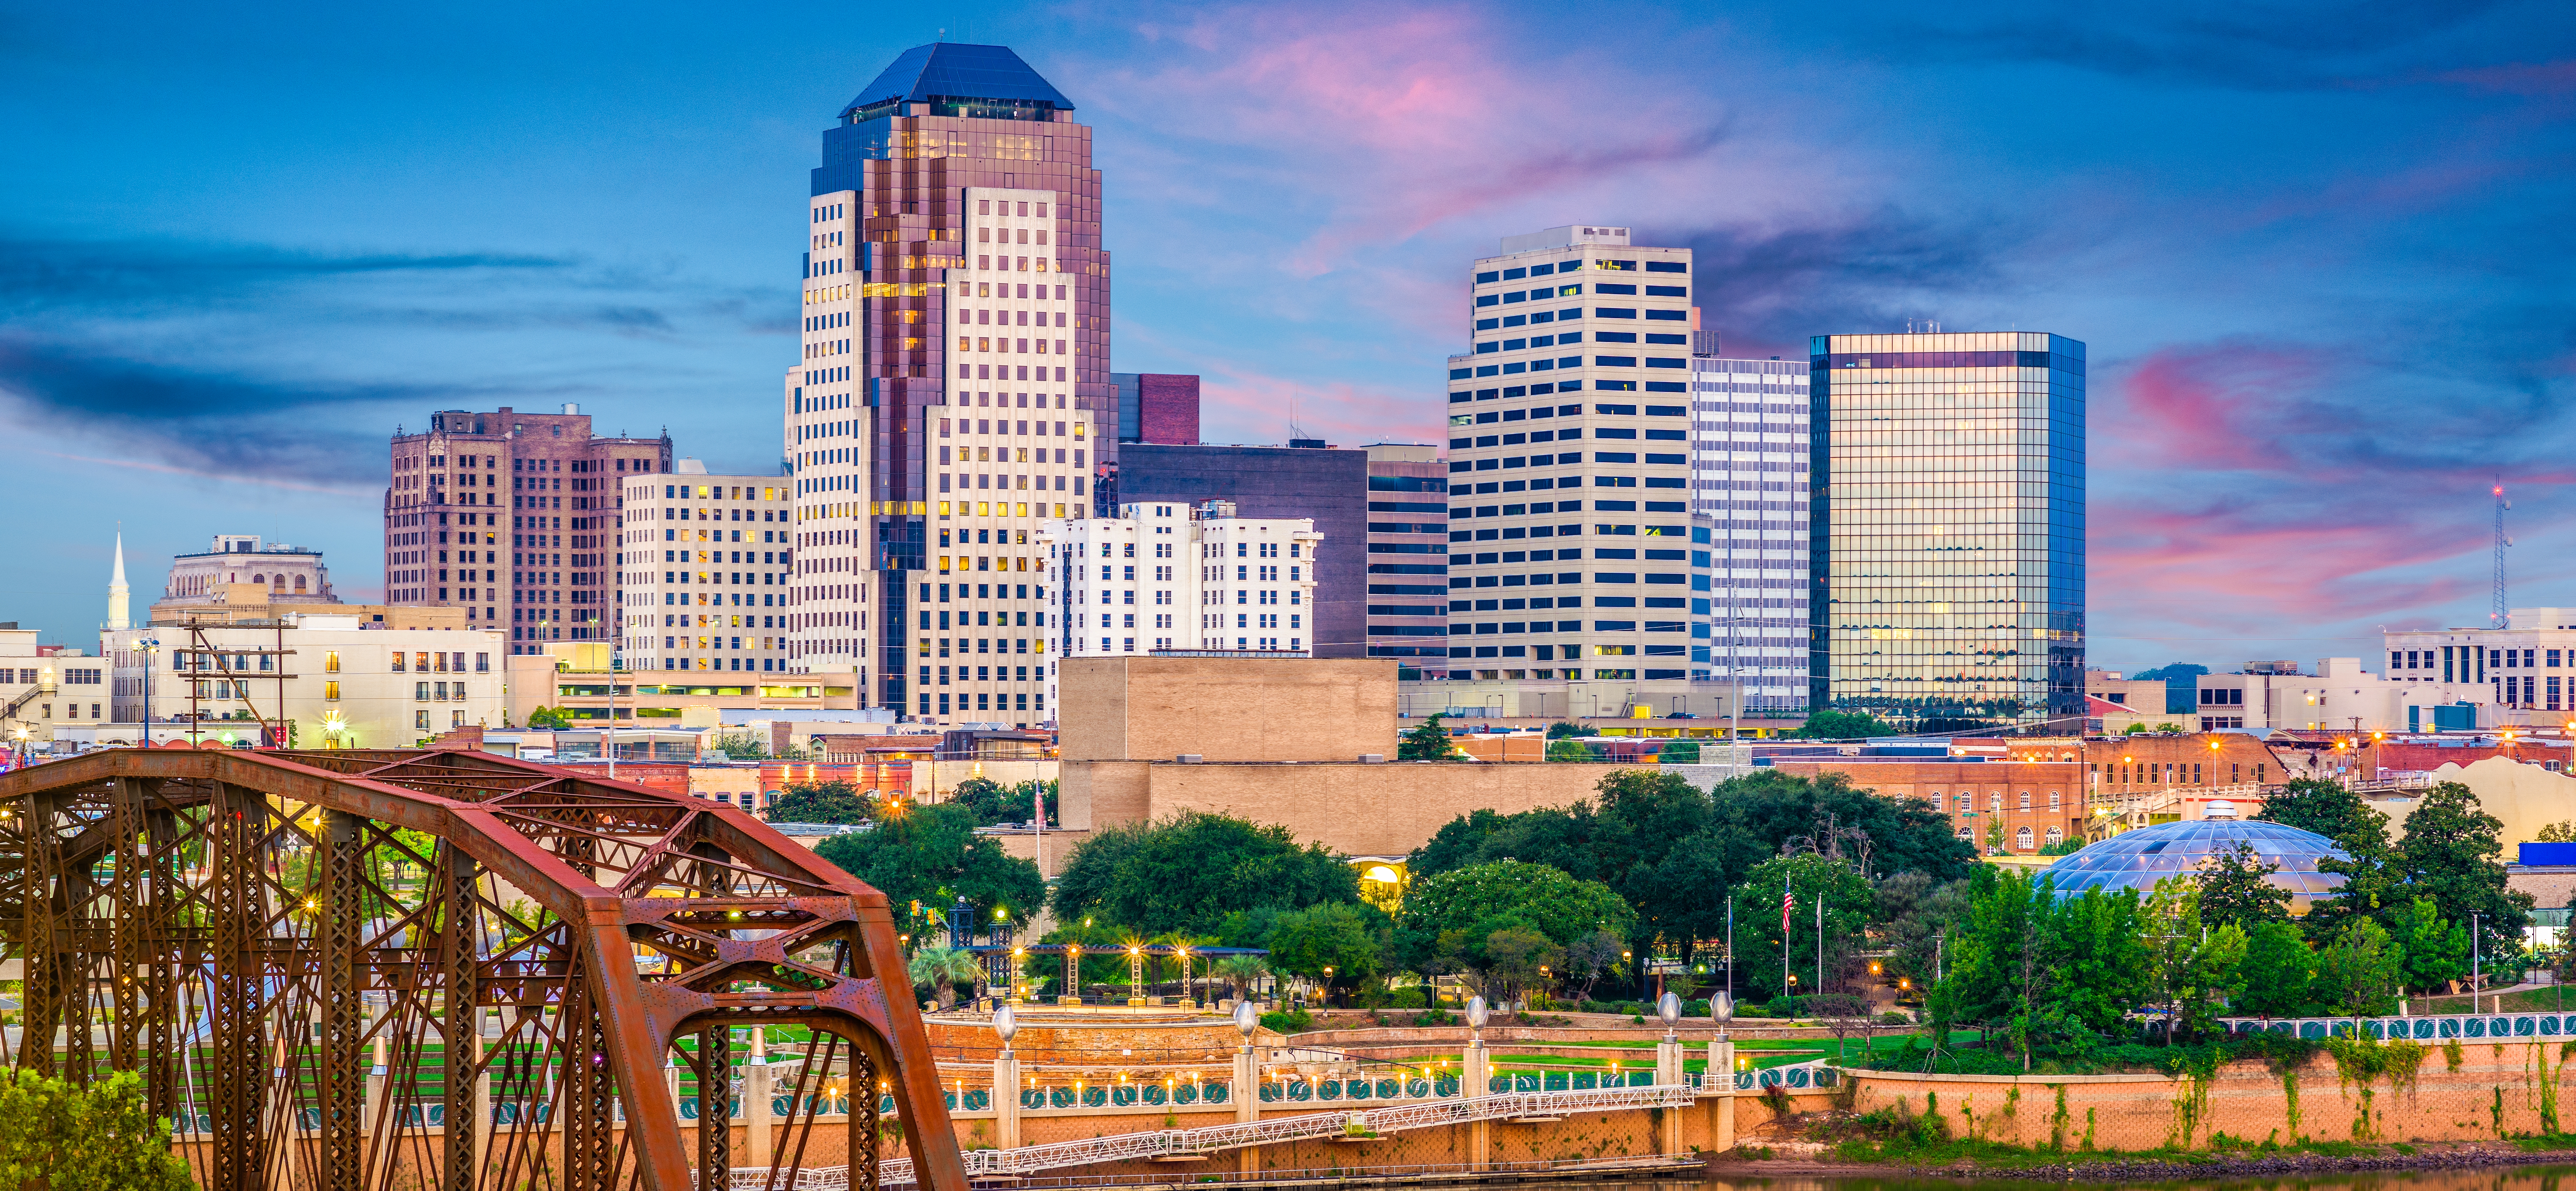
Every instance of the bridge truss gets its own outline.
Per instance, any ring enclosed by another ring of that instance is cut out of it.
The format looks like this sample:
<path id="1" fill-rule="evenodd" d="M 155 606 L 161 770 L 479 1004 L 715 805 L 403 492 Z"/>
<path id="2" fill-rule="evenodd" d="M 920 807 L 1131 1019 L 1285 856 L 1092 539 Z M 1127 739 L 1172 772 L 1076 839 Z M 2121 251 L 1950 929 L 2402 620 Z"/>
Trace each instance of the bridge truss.
<path id="1" fill-rule="evenodd" d="M 878 1187 L 885 1124 L 874 1111 L 881 1090 L 896 1100 L 910 1166 L 938 1191 L 964 1191 L 966 1180 L 885 898 L 736 808 L 465 750 L 271 751 L 152 749 L 103 752 L 0 774 L 0 944 L 25 966 L 24 1028 L 11 1062 L 85 1084 L 112 1070 L 143 1073 L 154 1113 L 175 1120 L 201 1184 L 211 1189 L 673 1191 L 756 1182 L 785 1191 L 815 1167 L 847 1167 L 856 1186 Z M 826 1125 L 808 1107 L 829 1096 L 797 1095 L 772 1146 L 750 1139 L 751 1172 L 733 1146 L 731 1115 L 712 1101 L 691 1128 L 675 1112 L 680 1066 L 715 1100 L 729 1087 L 730 1032 L 748 1026 L 805 1036 L 800 1089 L 845 1094 L 851 1111 Z"/>

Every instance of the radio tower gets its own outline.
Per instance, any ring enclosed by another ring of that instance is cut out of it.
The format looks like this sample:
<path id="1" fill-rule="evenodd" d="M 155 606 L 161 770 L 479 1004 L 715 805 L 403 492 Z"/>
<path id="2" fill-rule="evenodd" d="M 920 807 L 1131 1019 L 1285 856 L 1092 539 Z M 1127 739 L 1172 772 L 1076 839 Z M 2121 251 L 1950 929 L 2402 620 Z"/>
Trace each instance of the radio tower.
<path id="1" fill-rule="evenodd" d="M 2512 541 L 2506 534 L 2505 516 L 2510 507 L 2499 478 L 2492 490 L 2494 498 L 2493 559 L 2493 581 L 2491 627 L 2500 628 L 2507 627 L 2509 612 L 2507 590 L 2507 575 L 2506 552 Z"/>

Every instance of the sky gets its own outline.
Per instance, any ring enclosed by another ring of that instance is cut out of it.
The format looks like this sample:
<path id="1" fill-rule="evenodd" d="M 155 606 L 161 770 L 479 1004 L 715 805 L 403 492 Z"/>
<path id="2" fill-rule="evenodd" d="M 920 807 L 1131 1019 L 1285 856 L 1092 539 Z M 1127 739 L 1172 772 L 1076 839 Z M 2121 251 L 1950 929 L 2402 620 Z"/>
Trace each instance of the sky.
<path id="1" fill-rule="evenodd" d="M 605 433 L 660 433 L 717 471 L 777 467 L 780 374 L 794 366 L 806 175 L 832 116 L 899 51 L 934 38 L 1012 45 L 1093 124 L 1115 272 L 1113 367 L 1203 375 L 1207 442 L 1280 443 L 1291 425 L 1339 444 L 1440 438 L 1446 356 L 1467 342 L 1466 263 L 1512 233 L 1603 222 L 1696 250 L 1695 295 L 1729 355 L 1797 358 L 1809 334 L 1903 330 L 2049 330 L 2089 344 L 2089 658 L 2107 669 L 2376 654 L 2380 629 L 2487 623 L 2495 483 L 2509 496 L 2511 603 L 2576 606 L 2576 413 L 2576 7 L 2552 2 L 2194 0 L 2151 6 L 2024 0 L 1946 5 L 1155 4 L 438 6 L 0 5 L 0 448 L 18 545 L 0 578 L 0 617 L 94 649 L 113 536 L 122 530 L 139 613 L 175 555 L 235 531 L 324 550 L 344 599 L 378 598 L 387 437 L 440 409 L 582 407 Z"/>

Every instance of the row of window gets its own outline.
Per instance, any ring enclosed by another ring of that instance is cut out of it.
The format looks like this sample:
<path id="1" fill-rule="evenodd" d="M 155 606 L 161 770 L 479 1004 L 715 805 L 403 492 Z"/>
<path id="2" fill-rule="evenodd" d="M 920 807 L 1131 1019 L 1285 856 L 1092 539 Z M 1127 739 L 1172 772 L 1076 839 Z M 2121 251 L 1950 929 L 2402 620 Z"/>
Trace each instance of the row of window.
<path id="1" fill-rule="evenodd" d="M 1022 682 L 1043 681 L 1045 670 L 1043 666 L 1036 667 L 1037 677 L 1031 678 L 1032 666 L 1009 667 L 1005 666 L 955 666 L 955 683 L 978 682 Z M 951 666 L 921 666 L 920 671 L 920 686 L 934 686 L 933 671 L 936 670 L 935 686 L 952 686 Z M 973 673 L 971 679 L 968 674 L 970 669 Z"/>
<path id="2" fill-rule="evenodd" d="M 958 693 L 954 711 L 951 707 L 949 693 L 943 692 L 936 696 L 937 709 L 935 714 L 944 715 L 991 711 L 1043 711 L 1045 707 L 1043 691 L 1034 695 L 1026 692 L 1008 693 L 975 692 L 973 696 L 975 703 L 970 709 L 966 704 L 966 693 Z M 918 714 L 933 715 L 933 696 L 927 692 L 919 695 Z"/>
<path id="3" fill-rule="evenodd" d="M 951 422 L 955 422 L 956 434 L 1003 435 L 1068 437 L 1068 424 L 1071 428 L 1070 437 L 1079 439 L 1087 436 L 1088 423 L 1077 422 L 1017 420 L 942 418 L 939 422 L 939 438 L 951 437 Z"/>
<path id="4" fill-rule="evenodd" d="M 1545 419 L 1554 416 L 1574 417 L 1584 412 L 1582 405 L 1568 405 L 1551 408 L 1547 406 L 1483 412 L 1472 415 L 1451 415 L 1450 426 L 1464 426 L 1472 423 L 1479 424 Z M 1622 403 L 1605 403 L 1593 405 L 1594 413 L 1605 416 L 1636 416 L 1639 412 L 1639 406 Z M 1672 405 L 1645 405 L 1642 410 L 1647 417 L 1678 417 L 1687 415 L 1687 407 Z M 1457 403 L 1467 396 L 1462 393 L 1452 393 L 1452 402 Z M 1566 431 L 1562 437 L 1578 437 L 1577 431 Z M 1597 436 L 1630 437 L 1634 435 L 1605 435 Z"/>
<path id="5" fill-rule="evenodd" d="M 1555 274 L 1573 274 L 1583 269 L 1583 260 L 1576 258 L 1554 263 L 1545 263 L 1476 273 L 1475 281 L 1478 285 Z M 1594 261 L 1592 267 L 1598 270 L 1621 272 L 1638 272 L 1638 262 L 1633 260 L 1600 259 Z M 1686 262 L 1675 260 L 1651 260 L 1645 262 L 1644 272 L 1684 273 L 1688 271 Z"/>
<path id="6" fill-rule="evenodd" d="M 971 654 L 1028 654 L 1032 652 L 1030 639 L 974 638 L 955 638 L 954 651 L 959 657 Z M 937 657 L 951 657 L 952 638 L 936 638 Z M 921 656 L 931 656 L 932 638 L 922 638 L 917 642 Z M 1044 642 L 1040 641 L 1035 652 L 1044 654 Z M 1042 664 L 1039 677 L 1045 677 Z"/>

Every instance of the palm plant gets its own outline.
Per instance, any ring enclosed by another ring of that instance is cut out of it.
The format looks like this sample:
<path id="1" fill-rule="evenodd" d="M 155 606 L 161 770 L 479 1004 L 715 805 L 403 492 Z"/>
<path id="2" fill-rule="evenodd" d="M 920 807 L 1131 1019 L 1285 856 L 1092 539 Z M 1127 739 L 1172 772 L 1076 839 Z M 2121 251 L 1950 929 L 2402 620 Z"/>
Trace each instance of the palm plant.
<path id="1" fill-rule="evenodd" d="M 954 984 L 961 981 L 974 982 L 982 975 L 982 964 L 972 952 L 964 949 L 937 947 L 925 947 L 916 952 L 910 961 L 908 973 L 915 987 L 927 985 L 933 988 L 938 1007 L 944 1011 L 955 1004 Z"/>
<path id="2" fill-rule="evenodd" d="M 1269 966 L 1261 957 L 1249 955 L 1231 955 L 1216 961 L 1209 970 L 1211 975 L 1230 984 L 1236 1000 L 1243 1000 L 1251 986 L 1272 973 Z"/>

